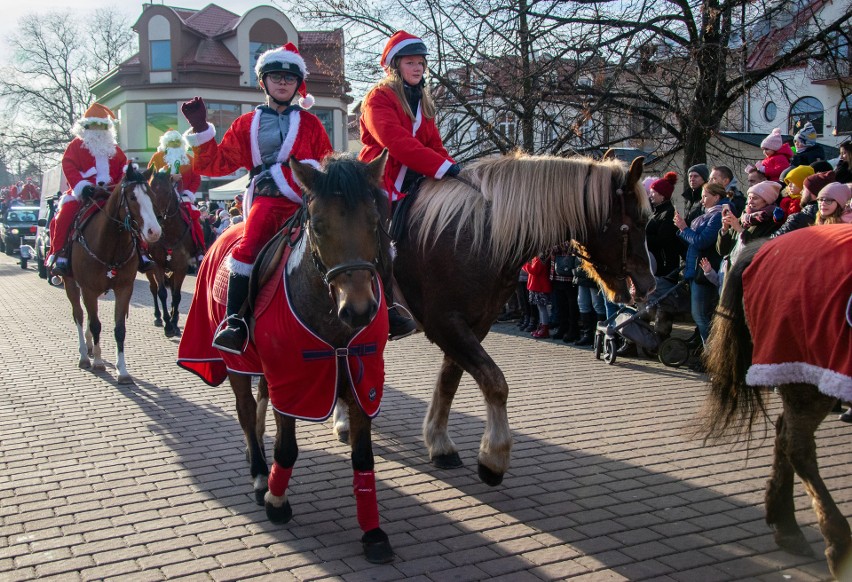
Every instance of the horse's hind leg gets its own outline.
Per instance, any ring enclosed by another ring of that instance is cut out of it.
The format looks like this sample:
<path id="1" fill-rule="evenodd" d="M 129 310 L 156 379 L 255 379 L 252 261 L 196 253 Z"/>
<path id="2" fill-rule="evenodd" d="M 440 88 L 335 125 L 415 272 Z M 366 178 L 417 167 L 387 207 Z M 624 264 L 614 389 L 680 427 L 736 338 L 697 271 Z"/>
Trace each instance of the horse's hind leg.
<path id="1" fill-rule="evenodd" d="M 78 349 L 80 357 L 78 364 L 79 368 L 87 369 L 91 367 L 91 363 L 89 355 L 90 351 L 87 345 L 87 336 L 89 332 L 83 330 L 84 318 L 83 311 L 80 300 L 80 290 L 75 281 L 66 277 L 65 284 L 65 292 L 72 306 L 72 315 L 78 334 Z"/>
<path id="2" fill-rule="evenodd" d="M 101 355 L 100 338 L 102 328 L 101 323 L 98 317 L 98 296 L 87 292 L 83 292 L 83 300 L 88 316 L 88 330 L 91 335 L 92 345 L 91 354 L 93 358 L 92 369 L 102 371 L 107 368 L 106 367 Z M 87 335 L 87 341 L 90 336 Z"/>
<path id="3" fill-rule="evenodd" d="M 269 520 L 279 524 L 287 523 L 292 517 L 292 510 L 286 496 L 286 492 L 292 471 L 298 456 L 298 448 L 295 431 L 295 419 L 274 411 L 277 429 L 274 451 L 274 463 L 268 479 L 268 490 L 264 496 L 266 513 Z"/>
<path id="4" fill-rule="evenodd" d="M 826 546 L 825 554 L 832 574 L 839 580 L 852 571 L 852 536 L 849 524 L 840 512 L 819 473 L 814 435 L 815 431 L 830 411 L 834 402 L 834 398 L 821 394 L 813 385 L 786 385 L 779 388 L 784 405 L 783 440 L 783 451 L 796 473 L 802 480 L 811 499 Z M 776 440 L 776 459 L 778 456 L 778 440 Z M 792 489 L 790 492 L 790 505 L 792 505 Z"/>
<path id="5" fill-rule="evenodd" d="M 361 539 L 365 558 L 368 562 L 381 564 L 393 561 L 394 554 L 387 535 L 379 526 L 379 517 L 374 470 L 374 461 L 371 438 L 371 420 L 356 403 L 353 395 L 349 391 L 344 398 L 349 411 L 351 455 L 353 470 L 353 489 L 356 500 L 356 512 L 359 525 L 364 534 Z"/>
<path id="6" fill-rule="evenodd" d="M 159 296 L 158 287 L 158 283 L 155 275 L 149 273 L 147 276 L 149 283 L 149 288 L 152 296 L 154 308 L 154 313 L 155 317 L 154 322 L 154 326 L 159 327 L 163 325 L 162 315 L 160 309 L 158 301 Z"/>
<path id="7" fill-rule="evenodd" d="M 239 374 L 229 374 L 229 380 L 236 399 L 236 408 L 240 425 L 244 433 L 246 442 L 246 454 L 249 464 L 255 498 L 258 505 L 263 505 L 265 494 L 268 488 L 267 484 L 269 472 L 266 460 L 263 444 L 263 432 L 265 420 L 266 400 L 261 398 L 260 389 L 258 402 L 253 396 L 251 384 L 252 380 L 251 376 Z M 265 379 L 260 380 L 265 384 Z M 263 407 L 261 412 L 261 401 Z"/>
<path id="8" fill-rule="evenodd" d="M 132 384 L 133 381 L 126 368 L 125 355 L 126 321 L 128 313 L 130 300 L 133 288 L 132 283 L 124 288 L 118 288 L 114 289 L 115 299 L 115 322 L 114 335 L 116 343 L 116 350 L 117 354 L 116 363 L 116 368 L 118 372 L 118 378 L 117 380 L 119 384 Z"/>
<path id="9" fill-rule="evenodd" d="M 181 301 L 181 289 L 184 277 L 184 274 L 180 274 L 176 272 L 171 276 L 171 285 L 170 285 L 172 297 L 170 319 L 172 336 L 180 335 L 179 320 L 179 308 Z"/>
<path id="10" fill-rule="evenodd" d="M 450 469 L 462 466 L 462 462 L 457 451 L 457 447 L 450 437 L 448 431 L 448 418 L 453 399 L 459 385 L 463 370 L 445 354 L 430 404 L 423 423 L 423 435 L 433 466 L 442 469 Z"/>

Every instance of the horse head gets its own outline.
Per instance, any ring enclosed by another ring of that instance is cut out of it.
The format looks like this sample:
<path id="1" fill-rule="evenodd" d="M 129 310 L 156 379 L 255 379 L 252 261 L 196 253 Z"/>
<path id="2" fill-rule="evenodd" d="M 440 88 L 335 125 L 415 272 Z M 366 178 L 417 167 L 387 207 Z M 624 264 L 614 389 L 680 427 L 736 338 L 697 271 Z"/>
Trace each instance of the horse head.
<path id="1" fill-rule="evenodd" d="M 177 190 L 177 184 L 169 172 L 150 171 L 145 173 L 148 177 L 147 182 L 150 188 L 152 202 L 155 214 L 161 222 L 168 218 L 171 215 L 177 214 L 180 202 L 180 196 Z"/>
<path id="2" fill-rule="evenodd" d="M 339 319 L 350 328 L 366 326 L 377 313 L 379 306 L 377 294 L 380 284 L 377 280 L 378 270 L 389 250 L 386 238 L 381 236 L 382 226 L 378 204 L 388 203 L 379 189 L 387 156 L 386 152 L 367 165 L 345 155 L 326 159 L 322 170 L 291 158 L 290 166 L 296 179 L 303 190 L 307 214 L 305 223 L 309 252 L 334 301 Z"/>
<path id="3" fill-rule="evenodd" d="M 640 192 L 644 158 L 639 157 L 634 159 L 627 173 L 613 184 L 612 201 L 610 217 L 602 229 L 582 243 L 576 243 L 586 271 L 595 279 L 602 283 L 610 300 L 619 303 L 628 303 L 645 300 L 655 288 L 655 279 L 650 267 L 650 261 L 646 243 L 645 229 L 651 212 L 646 197 Z"/>
<path id="4" fill-rule="evenodd" d="M 119 202 L 124 210 L 124 220 L 130 223 L 132 230 L 136 230 L 148 243 L 154 243 L 161 237 L 162 231 L 155 214 L 149 180 L 153 170 L 149 169 L 142 173 L 132 164 L 128 164 L 125 176 L 118 187 L 121 198 Z"/>

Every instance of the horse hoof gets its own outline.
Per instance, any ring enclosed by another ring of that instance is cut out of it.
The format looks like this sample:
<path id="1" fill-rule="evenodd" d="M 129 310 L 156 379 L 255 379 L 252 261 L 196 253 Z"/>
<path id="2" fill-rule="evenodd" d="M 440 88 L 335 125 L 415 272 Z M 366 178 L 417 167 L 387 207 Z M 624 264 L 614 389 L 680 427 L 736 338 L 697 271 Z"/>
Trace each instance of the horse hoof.
<path id="1" fill-rule="evenodd" d="M 171 338 L 175 336 L 176 334 L 176 332 L 172 329 L 168 329 L 168 327 L 165 331 L 165 335 L 167 338 Z"/>
<path id="2" fill-rule="evenodd" d="M 431 460 L 433 465 L 434 466 L 439 469 L 455 469 L 463 466 L 462 460 L 457 452 L 450 453 L 433 456 Z"/>
<path id="3" fill-rule="evenodd" d="M 163 325 L 163 321 L 160 319 L 155 319 L 154 324 L 155 327 L 162 327 Z"/>
<path id="4" fill-rule="evenodd" d="M 118 384 L 123 385 L 134 384 L 134 382 L 131 376 L 129 375 L 119 375 L 118 380 Z"/>
<path id="5" fill-rule="evenodd" d="M 493 471 L 481 463 L 478 463 L 478 474 L 482 482 L 492 487 L 500 485 L 503 480 L 503 474 L 499 474 Z"/>
<path id="6" fill-rule="evenodd" d="M 268 490 L 267 487 L 263 489 L 255 489 L 254 492 L 256 502 L 258 506 L 265 506 L 265 495 Z M 287 505 L 289 506 L 289 502 Z M 292 511 L 291 514 L 292 517 Z M 288 519 L 289 521 L 289 516 Z"/>
<path id="7" fill-rule="evenodd" d="M 293 513 L 288 500 L 285 500 L 284 504 L 280 507 L 276 507 L 268 502 L 264 502 L 267 517 L 272 523 L 279 524 L 285 524 L 291 520 Z"/>
<path id="8" fill-rule="evenodd" d="M 814 557 L 815 555 L 812 548 L 805 538 L 801 531 L 796 531 L 789 533 L 783 533 L 776 531 L 774 536 L 776 544 L 782 549 L 792 554 L 807 557 Z"/>
<path id="9" fill-rule="evenodd" d="M 380 528 L 376 528 L 364 534 L 361 539 L 365 558 L 368 562 L 375 564 L 386 564 L 392 562 L 395 556 L 385 532 Z"/>
<path id="10" fill-rule="evenodd" d="M 346 444 L 350 443 L 349 442 L 349 432 L 348 430 L 344 430 L 337 433 L 337 437 L 340 442 Z"/>
<path id="11" fill-rule="evenodd" d="M 91 362 L 87 359 L 80 359 L 78 363 L 78 367 L 81 369 L 87 369 L 91 368 Z"/>
<path id="12" fill-rule="evenodd" d="M 104 371 L 107 369 L 106 368 L 105 364 L 101 363 L 99 364 L 97 363 L 92 365 L 92 369 L 96 371 Z"/>

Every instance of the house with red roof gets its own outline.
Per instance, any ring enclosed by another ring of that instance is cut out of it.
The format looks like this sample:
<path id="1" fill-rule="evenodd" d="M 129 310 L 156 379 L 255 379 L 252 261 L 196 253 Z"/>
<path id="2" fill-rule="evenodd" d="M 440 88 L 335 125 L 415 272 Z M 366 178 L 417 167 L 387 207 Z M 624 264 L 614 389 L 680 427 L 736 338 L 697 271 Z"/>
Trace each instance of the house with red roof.
<path id="1" fill-rule="evenodd" d="M 344 39 L 342 29 L 323 31 L 298 31 L 285 13 L 271 6 L 258 6 L 239 16 L 215 4 L 196 10 L 157 4 L 143 4 L 141 14 L 132 27 L 139 39 L 140 51 L 96 81 L 91 88 L 96 100 L 112 109 L 118 117 L 118 142 L 128 156 L 146 164 L 157 148 L 160 136 L 169 129 L 186 130 L 189 126 L 180 112 L 180 104 L 196 95 L 203 97 L 207 105 L 209 121 L 216 126 L 218 141 L 235 119 L 263 102 L 264 95 L 257 84 L 254 68 L 259 54 L 288 42 L 296 44 L 308 68 L 307 87 L 316 100 L 311 110 L 323 123 L 336 150 L 345 151 L 348 145 L 347 124 L 347 108 L 352 100 L 344 70 Z M 203 190 L 230 180 L 205 180 Z"/>

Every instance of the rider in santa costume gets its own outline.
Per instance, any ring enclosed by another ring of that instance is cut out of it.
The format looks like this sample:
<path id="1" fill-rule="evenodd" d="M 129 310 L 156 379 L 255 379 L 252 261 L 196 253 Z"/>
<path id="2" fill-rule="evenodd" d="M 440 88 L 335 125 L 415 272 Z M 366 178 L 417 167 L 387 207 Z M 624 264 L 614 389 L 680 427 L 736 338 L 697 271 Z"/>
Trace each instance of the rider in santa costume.
<path id="1" fill-rule="evenodd" d="M 125 154 L 117 144 L 113 111 L 100 104 L 94 102 L 74 125 L 71 131 L 75 136 L 63 154 L 62 169 L 70 189 L 60 198 L 59 209 L 50 232 L 52 254 L 45 261 L 50 266 L 55 258 L 54 275 L 64 276 L 68 274 L 67 244 L 71 228 L 83 198 L 93 195 L 97 185 L 109 191 L 123 179 L 128 161 Z M 149 257 L 140 252 L 139 270 L 145 272 L 154 266 Z"/>
<path id="2" fill-rule="evenodd" d="M 32 178 L 28 176 L 20 194 L 21 199 L 26 202 L 31 201 L 39 200 L 40 196 L 38 187 L 32 182 Z"/>
<path id="3" fill-rule="evenodd" d="M 423 40 L 404 31 L 397 31 L 387 42 L 379 62 L 387 75 L 374 86 L 363 100 L 360 122 L 360 133 L 363 146 L 358 158 L 367 163 L 378 157 L 386 147 L 388 153 L 383 185 L 391 203 L 402 199 L 408 190 L 423 177 L 438 179 L 459 174 L 460 168 L 449 155 L 442 142 L 435 120 L 435 106 L 425 81 L 427 48 Z M 398 339 L 416 332 L 415 323 L 401 314 L 392 306 L 389 315 L 392 339 Z M 387 305 L 393 305 L 391 282 L 385 284 Z"/>
<path id="4" fill-rule="evenodd" d="M 192 238 L 196 246 L 196 259 L 199 264 L 204 256 L 205 247 L 203 231 L 200 222 L 201 213 L 194 205 L 197 191 L 201 183 L 201 176 L 193 170 L 192 161 L 192 155 L 187 152 L 188 144 L 181 133 L 175 130 L 169 130 L 161 136 L 158 148 L 150 160 L 148 166 L 158 172 L 165 172 L 170 173 L 172 179 L 180 183 L 181 202 L 183 206 L 183 216 L 190 226 Z"/>
<path id="5" fill-rule="evenodd" d="M 266 93 L 266 103 L 236 119 L 218 145 L 215 139 L 215 127 L 207 122 L 206 107 L 202 99 L 197 97 L 183 104 L 182 111 L 192 129 L 185 135 L 194 152 L 193 168 L 197 173 L 208 176 L 228 175 L 240 168 L 249 169 L 251 178 L 245 197 L 246 226 L 242 240 L 232 253 L 227 262 L 230 271 L 225 325 L 214 338 L 213 347 L 235 354 L 244 352 L 248 339 L 248 328 L 245 320 L 237 315 L 248 295 L 249 275 L 260 250 L 302 205 L 302 193 L 291 172 L 288 162 L 291 156 L 319 168 L 320 162 L 333 151 L 329 138 L 320 120 L 306 110 L 313 105 L 314 99 L 307 92 L 304 80 L 308 74 L 305 62 L 292 42 L 281 47 L 267 51 L 258 58 L 255 69 L 260 88 Z M 273 180 L 278 189 L 273 195 L 261 196 L 255 192 L 254 184 L 267 179 Z M 300 97 L 298 105 L 291 103 L 298 90 Z"/>

